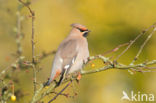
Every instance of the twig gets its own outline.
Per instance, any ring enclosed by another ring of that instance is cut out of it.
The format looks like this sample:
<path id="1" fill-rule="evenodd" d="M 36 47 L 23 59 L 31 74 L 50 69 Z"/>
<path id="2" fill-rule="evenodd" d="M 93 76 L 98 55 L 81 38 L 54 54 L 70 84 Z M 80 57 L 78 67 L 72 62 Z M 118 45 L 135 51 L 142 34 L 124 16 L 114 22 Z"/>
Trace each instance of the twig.
<path id="1" fill-rule="evenodd" d="M 50 103 L 56 99 L 60 94 L 61 96 L 61 93 L 71 84 L 71 80 L 59 93 L 48 102 L 49 103 Z"/>
<path id="2" fill-rule="evenodd" d="M 117 65 L 114 65 L 113 62 L 111 62 L 108 58 L 104 57 L 103 58 L 104 63 L 105 62 L 109 62 L 110 64 L 101 68 L 96 69 L 94 70 L 86 71 L 82 70 L 81 73 L 83 75 L 90 74 L 103 71 L 110 69 L 118 69 L 125 70 L 133 68 L 134 70 L 134 68 L 138 69 L 138 67 L 147 67 L 147 66 L 156 64 L 156 60 L 154 60 L 144 63 L 142 63 L 134 65 L 126 65 L 118 63 Z M 93 57 L 92 57 L 90 58 L 95 58 Z"/>
<path id="3" fill-rule="evenodd" d="M 125 44 L 121 44 L 116 47 L 115 48 L 104 53 L 101 55 L 106 55 L 110 53 L 118 51 L 121 47 L 127 46 L 129 43 L 123 43 Z"/>
<path id="4" fill-rule="evenodd" d="M 34 51 L 35 47 L 34 36 L 34 24 L 35 16 L 35 12 L 30 8 L 29 4 L 24 2 L 21 0 L 18 1 L 21 2 L 29 11 L 31 15 L 32 21 L 32 36 L 31 40 L 32 46 L 32 62 L 35 63 L 35 54 L 34 56 L 35 49 Z"/>
<path id="5" fill-rule="evenodd" d="M 36 72 L 37 74 L 36 67 L 35 65 L 32 65 L 33 69 L 33 79 L 34 91 L 34 95 L 36 93 L 37 87 L 36 88 L 37 83 Z"/>
<path id="6" fill-rule="evenodd" d="M 156 69 L 156 67 L 144 67 L 144 69 Z"/>
<path id="7" fill-rule="evenodd" d="M 138 39 L 148 31 L 149 31 L 149 29 L 153 28 L 153 27 L 156 23 L 154 23 L 154 24 L 140 33 L 134 40 L 130 41 L 130 42 L 126 49 L 122 52 L 120 52 L 122 53 L 118 55 L 114 61 L 117 62 L 117 61 L 129 48 L 134 44 L 137 39 Z"/>
<path id="8" fill-rule="evenodd" d="M 0 72 L 0 78 L 1 76 L 1 75 L 6 73 L 6 71 L 19 61 L 19 58 L 17 59 L 12 63 L 3 70 Z"/>
<path id="9" fill-rule="evenodd" d="M 21 0 L 18 1 L 21 2 L 29 11 L 31 15 L 32 21 L 32 35 L 31 39 L 32 47 L 32 62 L 34 66 L 33 67 L 33 77 L 34 91 L 34 95 L 35 93 L 37 88 L 36 85 L 36 68 L 35 57 L 35 53 L 34 55 L 35 51 L 35 47 L 34 36 L 35 35 L 34 32 L 34 24 L 35 16 L 35 12 L 30 8 L 29 4 L 24 2 Z"/>
<path id="10" fill-rule="evenodd" d="M 22 19 L 21 20 L 22 15 L 21 17 L 19 10 L 20 11 L 19 9 L 16 14 L 17 14 L 16 28 L 15 33 L 16 31 L 16 40 L 17 48 L 17 52 L 16 52 L 18 56 L 16 60 L 10 65 L 3 70 L 1 71 L 0 76 L 0 78 L 2 74 L 6 73 L 7 70 L 12 67 L 12 65 L 17 63 L 19 60 L 22 53 L 21 39 L 23 38 L 21 34 L 21 28 L 22 30 L 21 25 L 21 23 Z"/>
<path id="11" fill-rule="evenodd" d="M 140 48 L 137 54 L 133 60 L 130 65 L 133 65 L 134 63 L 138 58 L 142 51 L 144 47 L 150 39 L 156 30 L 156 29 L 153 24 L 154 29 L 153 27 L 153 30 L 143 43 Z"/>
<path id="12" fill-rule="evenodd" d="M 99 58 L 102 60 L 104 61 L 102 62 L 109 62 L 109 65 L 105 66 L 104 67 L 93 70 L 87 71 L 82 70 L 81 73 L 82 75 L 86 75 L 95 73 L 100 72 L 111 69 L 116 69 L 125 70 L 129 69 L 134 68 L 134 70 L 139 68 L 141 67 L 145 67 L 156 64 L 156 60 L 151 61 L 144 63 L 142 63 L 134 65 L 124 65 L 119 63 L 116 65 L 114 65 L 112 61 L 109 60 L 109 58 L 107 58 L 101 55 L 97 55 L 99 56 L 93 56 L 89 58 L 92 60 Z M 41 91 L 42 91 L 44 87 L 42 83 L 39 90 L 38 89 L 36 93 L 32 99 L 31 103 L 37 103 L 35 102 L 39 101 L 47 95 L 53 90 L 56 88 L 57 83 L 53 82 L 50 87 L 50 88 L 43 92 L 42 94 Z M 70 80 L 71 80 L 70 78 L 66 78 L 63 82 L 62 84 L 63 84 L 69 81 Z M 73 80 L 76 80 L 76 77 L 78 76 L 73 76 Z M 41 92 L 41 95 L 38 94 L 40 94 Z"/>
<path id="13" fill-rule="evenodd" d="M 39 57 L 39 60 L 41 60 L 49 56 L 50 55 L 52 55 L 56 53 L 56 51 L 54 50 L 52 51 L 47 53 L 43 52 L 42 53 Z"/>
<path id="14" fill-rule="evenodd" d="M 61 93 L 60 95 L 67 97 L 70 97 L 71 98 L 75 96 L 69 96 L 69 94 Z M 58 92 L 50 92 L 53 94 L 58 94 Z"/>
<path id="15" fill-rule="evenodd" d="M 32 16 L 35 16 L 35 14 L 32 9 L 31 9 L 29 5 L 30 5 L 27 1 L 26 3 L 21 0 L 17 0 L 20 2 L 27 8 L 28 8 L 28 9 Z"/>
<path id="16" fill-rule="evenodd" d="M 22 52 L 21 40 L 22 40 L 21 27 L 21 16 L 19 11 L 17 11 L 17 27 L 16 40 L 17 48 L 17 52 L 18 56 L 21 56 Z"/>

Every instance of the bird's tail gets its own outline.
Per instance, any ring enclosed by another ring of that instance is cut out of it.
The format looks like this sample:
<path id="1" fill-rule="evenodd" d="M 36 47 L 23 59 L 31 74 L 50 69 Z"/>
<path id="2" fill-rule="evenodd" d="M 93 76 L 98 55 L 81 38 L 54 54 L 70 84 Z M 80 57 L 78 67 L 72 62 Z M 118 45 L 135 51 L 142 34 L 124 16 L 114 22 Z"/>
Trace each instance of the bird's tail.
<path id="1" fill-rule="evenodd" d="M 61 84 L 65 77 L 67 72 L 67 69 L 63 69 L 61 76 L 58 83 L 57 82 L 57 86 L 59 86 Z"/>
<path id="2" fill-rule="evenodd" d="M 44 87 L 47 86 L 49 86 L 52 81 L 50 78 L 48 81 L 44 83 Z"/>
<path id="3" fill-rule="evenodd" d="M 61 84 L 65 77 L 67 73 L 67 69 L 63 69 L 63 70 L 61 74 L 60 78 L 57 84 L 58 87 L 60 84 Z M 53 72 L 52 73 L 52 74 L 49 80 L 45 83 L 44 82 L 44 86 L 49 86 L 54 79 L 55 78 Z"/>
<path id="4" fill-rule="evenodd" d="M 44 86 L 49 86 L 53 80 L 54 76 L 54 72 L 52 72 L 50 77 L 46 83 L 44 83 Z"/>

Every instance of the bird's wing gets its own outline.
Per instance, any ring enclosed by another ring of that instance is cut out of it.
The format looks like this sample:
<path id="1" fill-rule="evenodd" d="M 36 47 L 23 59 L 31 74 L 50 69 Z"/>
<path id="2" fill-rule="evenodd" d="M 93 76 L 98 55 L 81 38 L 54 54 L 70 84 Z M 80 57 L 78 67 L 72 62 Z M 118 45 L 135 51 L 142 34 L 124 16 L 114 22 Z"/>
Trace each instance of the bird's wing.
<path id="1" fill-rule="evenodd" d="M 75 61 L 73 60 L 75 60 L 78 53 L 78 49 L 79 45 L 78 47 L 78 41 L 73 39 L 70 40 L 69 40 L 61 44 L 58 50 L 59 52 L 60 50 L 60 57 L 61 57 L 63 61 L 62 66 L 62 68 L 67 68 L 68 66 L 66 65 L 69 65 L 70 68 L 73 63 L 71 63 Z"/>
<path id="2" fill-rule="evenodd" d="M 76 59 L 78 53 L 79 43 L 78 45 L 78 40 L 76 39 L 67 39 L 63 41 L 60 45 L 55 56 L 55 58 L 53 64 L 52 70 L 50 78 L 47 83 L 44 84 L 46 85 L 50 85 L 51 81 L 54 80 L 57 70 L 58 69 L 62 69 L 60 80 L 60 84 L 63 79 L 65 75 L 69 70 L 74 63 Z"/>
<path id="3" fill-rule="evenodd" d="M 78 50 L 79 47 L 78 42 L 79 41 L 72 39 L 70 40 L 69 40 L 61 44 L 58 50 L 59 52 L 60 50 L 60 56 L 63 61 L 62 66 L 62 70 L 63 68 L 61 75 L 58 85 L 61 83 L 65 76 L 67 74 L 71 67 L 74 63 L 76 59 L 78 52 L 79 48 Z"/>

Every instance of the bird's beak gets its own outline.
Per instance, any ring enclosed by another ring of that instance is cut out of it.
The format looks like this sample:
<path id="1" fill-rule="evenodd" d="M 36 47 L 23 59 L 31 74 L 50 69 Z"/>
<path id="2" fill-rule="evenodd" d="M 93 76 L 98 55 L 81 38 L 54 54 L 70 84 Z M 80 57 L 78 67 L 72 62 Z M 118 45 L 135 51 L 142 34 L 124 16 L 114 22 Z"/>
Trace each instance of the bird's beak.
<path id="1" fill-rule="evenodd" d="M 88 30 L 88 33 L 92 31 Z"/>
<path id="2" fill-rule="evenodd" d="M 89 30 L 85 31 L 86 32 L 82 35 L 85 37 L 87 37 L 89 33 L 90 32 L 92 31 Z"/>

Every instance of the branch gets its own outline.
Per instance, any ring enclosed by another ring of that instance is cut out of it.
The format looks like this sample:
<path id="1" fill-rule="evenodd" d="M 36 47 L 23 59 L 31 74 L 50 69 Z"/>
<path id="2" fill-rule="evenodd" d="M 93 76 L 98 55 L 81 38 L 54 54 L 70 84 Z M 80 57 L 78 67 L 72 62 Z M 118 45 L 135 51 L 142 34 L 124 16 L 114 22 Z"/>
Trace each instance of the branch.
<path id="1" fill-rule="evenodd" d="M 68 98 L 74 98 L 74 97 L 76 94 L 72 96 L 71 96 L 68 94 L 64 93 L 60 93 L 60 95 L 61 95 Z M 50 93 L 54 94 L 58 94 L 58 92 L 54 92 L 56 91 Z"/>
<path id="2" fill-rule="evenodd" d="M 51 55 L 53 55 L 57 52 L 54 50 L 49 52 L 45 53 L 47 52 L 42 52 L 42 53 L 39 57 L 39 61 Z"/>
<path id="3" fill-rule="evenodd" d="M 34 95 L 35 93 L 37 88 L 36 85 L 37 80 L 36 79 L 36 68 L 35 55 L 35 48 L 34 35 L 35 37 L 34 30 L 34 24 L 35 16 L 35 12 L 31 9 L 29 5 L 31 4 L 27 3 L 26 3 L 21 0 L 18 1 L 23 4 L 29 11 L 31 15 L 32 21 L 32 32 L 31 36 L 32 34 L 31 38 L 32 50 L 32 57 L 33 71 L 33 77 L 34 91 Z"/>
<path id="4" fill-rule="evenodd" d="M 21 0 L 17 0 L 24 5 L 29 11 L 32 17 L 33 16 L 34 18 L 35 14 L 32 9 L 31 9 L 29 5 L 30 5 L 30 2 L 26 2 L 26 3 Z"/>
<path id="5" fill-rule="evenodd" d="M 22 52 L 22 50 L 21 41 L 23 37 L 21 31 L 21 26 L 22 16 L 20 15 L 20 11 L 17 11 L 17 28 L 16 26 L 17 30 L 16 33 L 16 37 L 17 51 L 17 55 L 20 56 L 21 56 Z"/>
<path id="6" fill-rule="evenodd" d="M 115 48 L 104 53 L 101 55 L 106 55 L 110 53 L 118 51 L 120 48 L 126 46 L 130 44 L 128 43 L 123 43 L 125 44 L 121 44 L 116 47 Z"/>
<path id="7" fill-rule="evenodd" d="M 12 64 L 8 66 L 0 72 L 0 77 L 7 72 L 7 70 L 11 68 L 12 66 L 13 65 L 17 63 L 18 59 L 16 60 L 12 63 L 10 63 Z"/>
<path id="8" fill-rule="evenodd" d="M 16 26 L 14 30 L 16 34 L 15 38 L 17 47 L 17 49 L 16 53 L 13 53 L 14 56 L 16 56 L 16 60 L 10 65 L 5 68 L 5 69 L 0 72 L 0 78 L 1 76 L 1 75 L 6 73 L 8 69 L 9 69 L 19 62 L 21 58 L 20 56 L 22 55 L 22 48 L 21 41 L 23 38 L 22 32 L 21 31 L 22 27 L 21 23 L 23 19 L 23 16 L 21 16 L 20 11 L 22 9 L 18 9 L 17 13 L 16 11 L 17 18 L 16 22 Z"/>
<path id="9" fill-rule="evenodd" d="M 137 54 L 133 60 L 130 65 L 133 65 L 134 63 L 138 58 L 142 51 L 144 47 L 152 36 L 156 30 L 156 29 L 155 25 L 151 26 L 153 27 L 153 30 L 143 43 L 140 48 Z"/>
<path id="10" fill-rule="evenodd" d="M 56 99 L 59 95 L 61 95 L 62 92 L 70 85 L 72 81 L 68 83 L 57 95 L 51 99 L 48 103 L 50 103 Z"/>
<path id="11" fill-rule="evenodd" d="M 95 73 L 104 71 L 110 69 L 115 69 L 126 70 L 131 68 L 138 69 L 139 66 L 139 68 L 141 67 L 143 68 L 148 66 L 156 64 L 156 60 L 154 60 L 144 63 L 142 63 L 134 65 L 125 65 L 118 63 L 117 65 L 113 63 L 113 62 L 109 60 L 110 59 L 101 55 L 97 55 L 99 56 L 93 56 L 89 58 L 89 60 L 100 59 L 105 63 L 109 63 L 109 64 L 101 68 L 96 69 L 94 70 L 86 71 L 82 70 L 81 73 L 82 75 L 86 75 Z M 35 103 L 39 101 L 45 97 L 46 96 L 52 91 L 56 88 L 57 88 L 57 83 L 55 82 L 53 82 L 50 87 L 51 88 L 49 88 L 42 93 L 41 93 L 41 92 L 44 88 L 43 84 L 41 84 L 40 89 L 37 90 L 36 93 L 32 99 L 31 103 Z M 63 84 L 71 80 L 71 78 L 67 78 L 63 81 L 62 85 Z M 73 75 L 72 78 L 72 80 L 76 80 L 77 79 L 77 75 Z M 40 93 L 42 94 L 40 95 L 39 95 Z"/>
<path id="12" fill-rule="evenodd" d="M 109 64 L 101 68 L 100 68 L 93 70 L 87 71 L 81 70 L 81 74 L 83 75 L 90 74 L 103 71 L 110 69 L 121 69 L 126 70 L 131 68 L 135 68 L 138 69 L 138 67 L 143 67 L 141 68 L 156 64 L 156 60 L 154 60 L 144 63 L 142 63 L 134 65 L 129 65 L 119 64 L 121 63 L 114 64 L 111 60 L 110 62 L 109 58 L 107 58 L 101 55 L 97 55 L 99 56 L 95 56 L 89 57 L 92 59 L 90 60 L 99 58 L 105 63 L 109 63 Z"/>
<path id="13" fill-rule="evenodd" d="M 137 39 L 138 39 L 148 31 L 156 25 L 156 23 L 153 24 L 153 25 L 148 28 L 144 30 L 133 40 L 132 39 L 126 49 L 122 52 L 120 52 L 122 53 L 118 55 L 114 61 L 116 62 L 129 48 L 135 43 Z"/>

